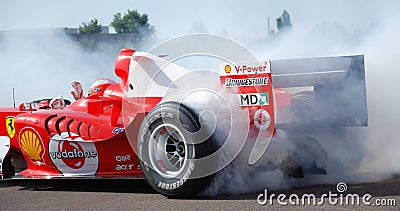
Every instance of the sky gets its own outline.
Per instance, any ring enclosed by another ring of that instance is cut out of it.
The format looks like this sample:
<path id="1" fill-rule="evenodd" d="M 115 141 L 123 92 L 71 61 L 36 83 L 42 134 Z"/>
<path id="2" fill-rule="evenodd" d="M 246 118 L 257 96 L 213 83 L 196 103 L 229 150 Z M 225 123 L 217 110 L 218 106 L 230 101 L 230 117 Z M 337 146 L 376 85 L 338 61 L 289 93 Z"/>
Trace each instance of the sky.
<path id="1" fill-rule="evenodd" d="M 264 36 L 267 30 L 267 18 L 271 17 L 271 25 L 275 28 L 275 20 L 285 8 L 291 15 L 295 27 L 311 27 L 317 24 L 339 24 L 348 29 L 367 27 L 379 20 L 396 13 L 400 8 L 400 2 L 393 0 L 376 1 L 372 0 L 301 0 L 277 0 L 255 1 L 224 0 L 220 1 L 207 0 L 199 1 L 180 1 L 176 0 L 166 1 L 138 1 L 116 0 L 112 1 L 92 0 L 79 1 L 75 0 L 61 0 L 57 1 L 47 0 L 22 0 L 12 1 L 0 0 L 0 31 L 9 30 L 60 27 L 78 27 L 83 21 L 87 22 L 96 17 L 102 25 L 109 25 L 114 15 L 119 12 L 124 13 L 129 9 L 137 9 L 141 12 L 149 14 L 150 22 L 157 30 L 157 36 L 161 38 L 167 38 L 193 32 L 206 32 L 239 37 L 256 38 Z"/>

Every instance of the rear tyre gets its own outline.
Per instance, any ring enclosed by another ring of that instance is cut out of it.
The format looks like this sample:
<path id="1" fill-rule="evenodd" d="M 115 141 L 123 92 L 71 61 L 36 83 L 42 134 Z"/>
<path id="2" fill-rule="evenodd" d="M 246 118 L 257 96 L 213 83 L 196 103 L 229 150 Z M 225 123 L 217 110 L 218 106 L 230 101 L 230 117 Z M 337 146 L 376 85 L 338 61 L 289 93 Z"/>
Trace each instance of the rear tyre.
<path id="1" fill-rule="evenodd" d="M 299 137 L 295 138 L 296 151 L 295 154 L 301 166 L 303 173 L 307 175 L 316 175 L 327 174 L 327 153 L 319 142 L 315 138 L 308 136 L 303 137 Z"/>
<path id="2" fill-rule="evenodd" d="M 202 166 L 197 165 L 194 159 L 203 157 L 210 154 L 215 148 L 211 140 L 208 140 L 199 144 L 193 144 L 193 140 L 189 140 L 194 136 L 189 136 L 187 132 L 193 133 L 200 129 L 198 118 L 190 109 L 183 105 L 172 102 L 167 102 L 155 107 L 146 117 L 141 126 L 138 138 L 138 154 L 140 159 L 140 163 L 143 173 L 151 187 L 158 192 L 169 197 L 188 197 L 199 193 L 207 187 L 214 175 L 210 175 L 200 178 L 193 178 L 191 177 L 201 170 Z"/>
<path id="3" fill-rule="evenodd" d="M 311 128 L 324 127 L 324 114 L 317 99 L 317 95 L 311 91 L 304 91 L 295 94 L 292 96 L 291 109 L 291 115 L 293 127 L 291 127 L 289 131 L 296 146 L 295 156 L 296 156 L 304 174 L 326 174 L 327 170 L 327 153 L 318 141 L 307 133 Z"/>

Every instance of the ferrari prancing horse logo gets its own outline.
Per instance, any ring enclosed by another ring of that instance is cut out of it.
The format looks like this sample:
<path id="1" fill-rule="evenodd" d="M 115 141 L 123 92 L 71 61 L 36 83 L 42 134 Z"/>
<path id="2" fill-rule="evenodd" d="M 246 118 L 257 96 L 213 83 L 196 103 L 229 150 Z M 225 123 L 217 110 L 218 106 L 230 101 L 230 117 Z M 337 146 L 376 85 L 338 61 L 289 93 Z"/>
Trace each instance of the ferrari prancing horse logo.
<path id="1" fill-rule="evenodd" d="M 11 116 L 7 116 L 9 117 L 6 117 L 6 126 L 8 134 L 11 137 L 9 138 L 13 138 L 15 134 L 14 119 L 16 117 Z"/>

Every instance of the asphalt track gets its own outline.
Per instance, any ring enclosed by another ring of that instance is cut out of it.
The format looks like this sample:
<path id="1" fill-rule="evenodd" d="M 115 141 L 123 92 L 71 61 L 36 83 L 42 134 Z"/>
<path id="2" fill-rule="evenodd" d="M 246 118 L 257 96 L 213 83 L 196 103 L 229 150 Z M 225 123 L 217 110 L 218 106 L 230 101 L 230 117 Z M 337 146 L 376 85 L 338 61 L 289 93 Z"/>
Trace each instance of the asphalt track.
<path id="1" fill-rule="evenodd" d="M 262 205 L 258 204 L 256 199 L 259 193 L 191 199 L 170 199 L 153 192 L 147 184 L 145 180 L 24 180 L 0 181 L 0 210 L 161 210 L 272 210 L 280 209 L 297 210 L 309 209 L 316 210 L 351 210 L 355 209 L 360 210 L 400 210 L 400 177 L 391 179 L 375 183 L 349 185 L 346 193 L 363 195 L 367 193 L 373 196 L 369 201 L 373 203 L 378 199 L 396 199 L 396 206 L 376 206 L 361 204 L 360 206 L 354 205 L 332 205 L 325 198 L 323 205 L 286 205 L 288 206 L 279 205 L 275 197 L 271 206 L 269 203 Z M 336 189 L 336 185 L 324 185 L 281 191 L 270 192 L 272 193 L 289 195 L 294 193 L 299 195 L 313 193 L 320 199 L 322 195 Z"/>

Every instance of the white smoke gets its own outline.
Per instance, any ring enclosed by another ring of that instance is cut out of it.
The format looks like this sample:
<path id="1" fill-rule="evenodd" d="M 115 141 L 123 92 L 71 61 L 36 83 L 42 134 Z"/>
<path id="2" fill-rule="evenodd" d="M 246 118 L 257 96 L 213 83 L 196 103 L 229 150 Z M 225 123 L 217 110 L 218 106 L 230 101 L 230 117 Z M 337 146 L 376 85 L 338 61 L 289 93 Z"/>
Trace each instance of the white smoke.
<path id="1" fill-rule="evenodd" d="M 87 91 L 90 85 L 96 80 L 102 77 L 108 77 L 115 78 L 113 66 L 114 59 L 117 52 L 94 52 L 86 51 L 75 42 L 61 32 L 56 32 L 52 30 L 27 30 L 29 31 L 2 32 L 0 39 L 0 70 L 2 81 L 0 87 L 1 93 L 0 106 L 13 106 L 12 93 L 12 88 L 15 88 L 15 92 L 17 107 L 20 103 L 29 102 L 36 99 L 50 98 L 62 96 L 63 98 L 70 99 L 73 98 L 69 92 L 72 89 L 70 83 L 74 80 L 82 82 L 85 90 Z"/>
<path id="2" fill-rule="evenodd" d="M 328 174 L 323 176 L 307 176 L 303 179 L 292 179 L 286 176 L 278 169 L 267 168 L 273 154 L 287 155 L 293 150 L 293 141 L 283 133 L 277 133 L 263 158 L 254 166 L 248 166 L 246 153 L 242 153 L 232 164 L 217 174 L 215 179 L 206 193 L 211 195 L 222 194 L 231 194 L 260 191 L 266 188 L 270 189 L 284 189 L 301 186 L 307 186 L 317 184 L 331 184 L 343 181 L 350 183 L 372 182 L 381 180 L 399 174 L 400 168 L 398 150 L 400 146 L 397 130 L 400 114 L 397 108 L 399 103 L 397 95 L 399 71 L 397 64 L 397 59 L 400 55 L 400 43 L 397 38 L 400 31 L 400 23 L 397 17 L 388 17 L 385 22 L 376 23 L 364 29 L 346 30 L 337 25 L 330 25 L 318 26 L 314 29 L 309 31 L 293 31 L 270 41 L 266 40 L 264 44 L 258 43 L 254 48 L 261 59 L 270 58 L 295 58 L 319 56 L 331 56 L 361 54 L 365 54 L 365 61 L 369 124 L 367 128 L 347 128 L 325 129 L 318 132 L 317 140 L 328 153 Z"/>
<path id="3" fill-rule="evenodd" d="M 397 130 L 400 119 L 400 111 L 397 109 L 399 102 L 397 91 L 399 87 L 398 78 L 400 77 L 400 73 L 397 60 L 400 56 L 400 42 L 397 37 L 400 32 L 400 25 L 399 16 L 391 17 L 386 23 L 372 34 L 370 39 L 366 39 L 362 47 L 365 51 L 366 57 L 367 81 L 367 89 L 369 105 L 369 128 L 366 130 L 367 142 L 365 146 L 369 156 L 364 159 L 361 166 L 364 170 L 387 171 L 391 171 L 395 172 L 400 170 L 400 164 L 395 161 L 400 159 L 398 149 L 400 149 L 398 133 Z"/>
<path id="4" fill-rule="evenodd" d="M 344 181 L 348 183 L 355 183 L 377 181 L 387 178 L 399 171 L 400 166 L 397 162 L 396 151 L 400 147 L 396 139 L 396 122 L 400 117 L 395 108 L 397 99 L 395 93 L 397 76 L 395 58 L 399 53 L 393 50 L 400 46 L 395 37 L 399 24 L 394 17 L 389 22 L 379 23 L 353 31 L 336 25 L 325 24 L 317 26 L 311 30 L 294 30 L 290 33 L 284 34 L 270 40 L 266 39 L 261 42 L 257 42 L 249 49 L 255 49 L 256 54 L 261 59 L 292 58 L 348 55 L 361 54 L 365 55 L 369 124 L 368 128 L 337 128 L 320 130 L 316 136 L 317 141 L 324 147 L 328 155 L 328 174 L 321 176 L 307 176 L 303 179 L 294 179 L 288 176 L 284 169 L 280 168 L 280 164 L 285 164 L 287 158 L 297 150 L 295 140 L 284 131 L 278 130 L 264 156 L 253 166 L 248 165 L 248 156 L 254 142 L 250 136 L 241 154 L 228 166 L 216 174 L 215 178 L 205 193 L 206 195 L 233 194 L 255 192 L 265 189 L 281 189 L 318 184 L 329 184 Z M 186 104 L 200 113 L 203 109 L 211 111 L 220 122 L 216 129 L 216 139 L 219 143 L 229 130 L 224 127 L 226 115 L 220 108 L 213 97 L 207 98 L 203 96 L 188 100 Z M 247 116 L 238 111 L 232 110 L 231 116 L 238 122 L 232 121 L 233 125 L 239 125 L 247 121 Z M 196 84 L 190 86 L 198 86 L 209 82 L 196 80 Z M 191 66 L 195 68 L 199 61 L 190 61 Z M 224 91 L 214 89 L 224 96 L 228 97 Z M 232 130 L 232 134 L 245 133 L 242 131 Z M 237 106 L 232 103 L 231 107 Z"/>

